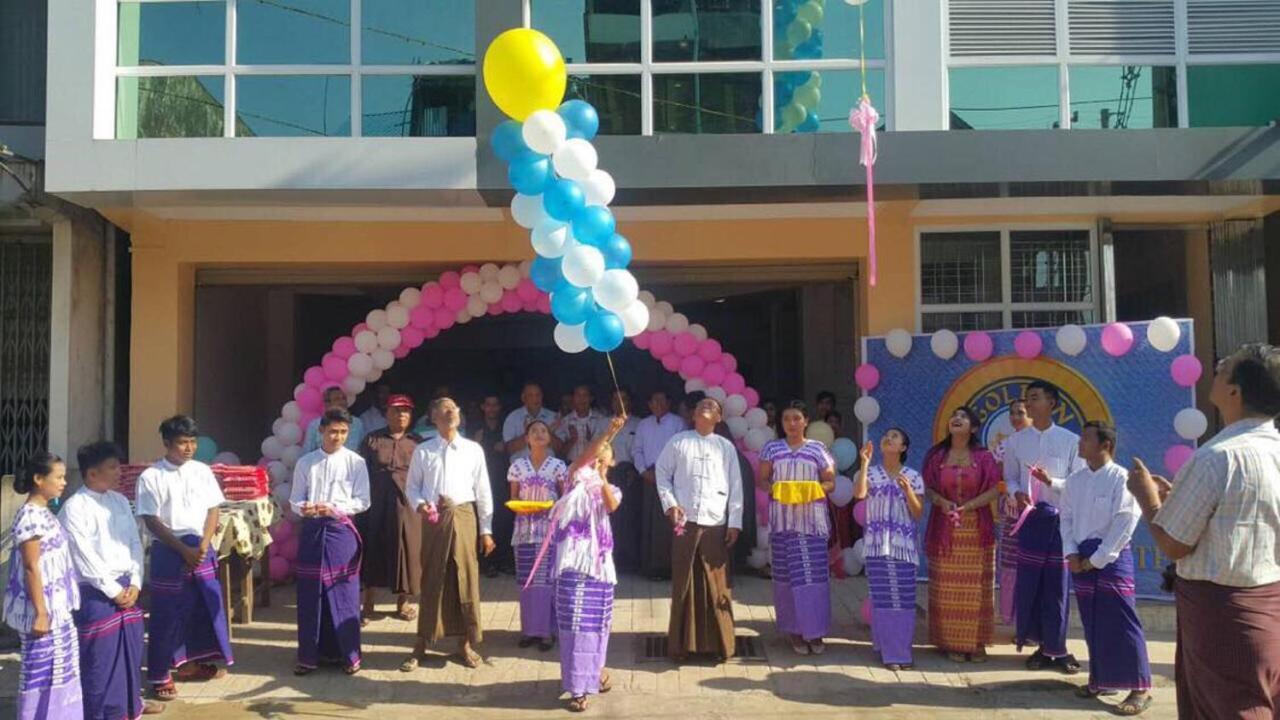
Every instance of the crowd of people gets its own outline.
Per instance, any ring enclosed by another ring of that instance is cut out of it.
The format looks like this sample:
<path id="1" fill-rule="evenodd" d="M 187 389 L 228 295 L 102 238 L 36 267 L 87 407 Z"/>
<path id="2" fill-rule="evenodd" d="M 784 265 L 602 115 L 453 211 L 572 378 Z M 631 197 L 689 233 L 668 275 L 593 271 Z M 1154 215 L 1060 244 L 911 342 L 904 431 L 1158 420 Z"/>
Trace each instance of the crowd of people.
<path id="1" fill-rule="evenodd" d="M 829 545 L 838 528 L 828 503 L 837 473 L 827 446 L 806 436 L 809 408 L 795 401 L 770 418 L 782 435 L 762 448 L 755 476 L 724 429 L 722 404 L 710 396 L 683 397 L 675 414 L 666 392 L 652 392 L 644 420 L 633 417 L 626 392 L 614 393 L 608 414 L 595 409 L 590 387 L 576 387 L 563 414 L 543 407 L 541 387 L 531 382 L 522 388 L 521 406 L 503 418 L 498 396 L 484 397 L 469 434 L 462 430 L 462 410 L 444 388 L 428 403 L 428 428 L 414 425 L 415 401 L 380 386 L 372 409 L 353 418 L 340 391 L 306 434 L 313 447 L 295 465 L 288 506 L 301 521 L 297 577 L 297 676 L 331 663 L 350 675 L 361 671 L 361 628 L 371 619 L 378 590 L 395 596 L 397 617 L 418 622 L 414 647 L 399 669 L 413 673 L 431 645 L 450 637 L 460 664 L 481 665 L 481 576 L 513 571 L 519 590 L 521 647 L 559 648 L 562 685 L 574 712 L 613 685 L 605 663 L 619 566 L 672 582 L 667 652 L 678 663 L 693 655 L 733 657 L 732 569 L 757 487 L 770 496 L 767 533 L 777 628 L 797 654 L 822 654 L 832 621 Z M 1226 427 L 1197 452 L 1172 482 L 1150 472 L 1139 458 L 1128 471 L 1114 462 L 1122 434 L 1108 423 L 1090 419 L 1078 435 L 1053 423 L 1058 388 L 1035 380 L 1009 409 L 1014 431 L 993 450 L 982 446 L 975 411 L 958 407 L 914 470 L 907 431 L 892 426 L 861 449 L 853 496 L 866 503 L 864 540 L 873 650 L 891 671 L 913 666 L 917 567 L 928 558 L 928 640 L 954 662 L 985 663 L 997 617 L 1013 626 L 1016 645 L 1035 647 L 1025 665 L 1075 675 L 1082 664 L 1066 650 L 1070 591 L 1074 589 L 1089 654 L 1088 682 L 1077 689 L 1081 700 L 1127 691 L 1114 713 L 1137 716 L 1151 706 L 1151 674 L 1136 606 L 1131 536 L 1144 517 L 1160 550 L 1177 564 L 1169 574 L 1178 609 L 1177 700 L 1181 718 L 1271 718 L 1280 705 L 1280 393 L 1280 348 L 1250 344 L 1218 366 L 1210 397 Z M 209 467 L 194 459 L 199 431 L 191 417 L 174 416 L 159 426 L 166 453 L 138 479 L 136 511 L 119 492 L 121 451 L 109 442 L 88 444 L 77 453 L 84 484 L 54 516 L 48 507 L 66 489 L 65 464 L 48 453 L 33 459 L 14 487 L 29 496 L 13 523 L 14 555 L 2 612 L 22 640 L 20 718 L 131 718 L 163 711 L 163 704 L 144 698 L 143 553 L 135 513 L 151 535 L 145 683 L 155 701 L 178 697 L 178 682 L 221 677 L 233 660 L 211 545 L 223 496 Z M 835 423 L 833 398 L 820 398 L 816 410 Z M 928 506 L 924 538 L 916 534 Z"/>

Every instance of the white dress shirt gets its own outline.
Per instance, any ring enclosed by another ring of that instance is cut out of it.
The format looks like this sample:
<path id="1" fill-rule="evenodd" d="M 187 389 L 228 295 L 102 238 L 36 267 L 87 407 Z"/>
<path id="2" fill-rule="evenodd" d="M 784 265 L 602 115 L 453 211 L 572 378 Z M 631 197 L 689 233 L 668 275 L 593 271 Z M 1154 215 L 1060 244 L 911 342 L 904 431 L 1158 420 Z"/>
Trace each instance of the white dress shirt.
<path id="1" fill-rule="evenodd" d="M 1031 425 L 1006 438 L 1003 462 L 1003 471 L 1008 493 L 1012 495 L 1020 492 L 1029 495 L 1034 502 L 1044 501 L 1056 507 L 1067 477 L 1085 465 L 1078 457 L 1079 436 L 1057 424 L 1052 424 L 1042 432 Z M 1052 484 L 1048 486 L 1030 476 L 1029 465 L 1038 465 L 1044 468 L 1052 480 Z"/>
<path id="2" fill-rule="evenodd" d="M 417 509 L 427 504 L 436 504 L 441 496 L 447 496 L 456 506 L 474 501 L 481 534 L 492 534 L 493 502 L 483 447 L 458 433 L 452 442 L 446 442 L 443 437 L 437 437 L 419 444 L 412 457 L 407 480 L 407 495 L 412 506 Z"/>
<path id="3" fill-rule="evenodd" d="M 72 560 L 82 580 L 111 599 L 116 598 L 125 588 L 119 581 L 122 576 L 129 575 L 129 586 L 141 589 L 143 582 L 143 552 L 138 525 L 128 500 L 116 491 L 97 492 L 86 487 L 81 488 L 66 501 L 58 516 L 64 530 L 69 538 Z"/>
<path id="4" fill-rule="evenodd" d="M 695 430 L 681 432 L 673 437 L 662 451 L 655 466 L 657 491 L 665 513 L 677 505 L 683 509 L 687 521 L 704 526 L 718 526 L 727 523 L 730 528 L 742 529 L 743 494 L 741 473 L 736 449 L 731 441 L 714 433 L 702 435 Z"/>
<path id="5" fill-rule="evenodd" d="M 192 459 L 178 466 L 165 459 L 161 459 L 140 474 L 136 487 L 136 516 L 154 516 L 178 538 L 187 535 L 202 536 L 209 510 L 222 504 L 225 500 L 219 484 L 208 465 Z"/>
<path id="6" fill-rule="evenodd" d="M 570 438 L 570 428 L 574 428 L 575 438 L 573 443 L 565 447 L 563 453 L 568 463 L 571 463 L 588 448 L 594 438 L 607 431 L 610 420 L 593 408 L 584 416 L 580 416 L 576 411 L 562 417 L 558 420 L 559 426 L 555 434 L 566 444 Z"/>
<path id="7" fill-rule="evenodd" d="M 629 415 L 623 426 L 612 441 L 613 454 L 616 463 L 633 463 L 633 450 L 637 429 L 640 423 L 640 419 Z"/>
<path id="8" fill-rule="evenodd" d="M 653 467 L 670 439 L 685 429 L 683 420 L 675 413 L 668 413 L 659 418 L 653 414 L 640 421 L 632 448 L 632 460 L 638 472 L 642 473 Z"/>
<path id="9" fill-rule="evenodd" d="M 364 436 L 388 426 L 385 417 L 385 411 L 379 409 L 375 406 L 371 406 L 361 413 L 358 419 L 360 420 L 363 426 Z"/>
<path id="10" fill-rule="evenodd" d="M 315 450 L 301 457 L 296 463 L 290 497 L 290 506 L 296 514 L 302 515 L 302 504 L 307 503 L 325 503 L 345 515 L 353 515 L 368 509 L 370 502 L 370 486 L 366 463 L 362 456 L 344 447 L 332 453 L 326 453 L 324 449 Z"/>
<path id="11" fill-rule="evenodd" d="M 1062 537 L 1064 556 L 1078 553 L 1079 545 L 1090 539 L 1098 539 L 1102 543 L 1088 559 L 1093 568 L 1103 568 L 1115 561 L 1129 543 L 1142 512 L 1126 486 L 1128 471 L 1114 462 L 1108 462 L 1095 472 L 1086 465 L 1069 476 L 1060 495 L 1060 533 Z"/>
<path id="12" fill-rule="evenodd" d="M 541 420 L 549 426 L 557 420 L 558 414 L 544 407 L 540 408 L 536 415 L 531 415 L 526 407 L 522 405 L 507 416 L 503 425 L 503 439 L 505 443 L 524 436 L 528 424 L 534 420 Z M 526 447 L 520 451 L 509 456 L 513 460 L 529 456 L 529 451 Z"/>

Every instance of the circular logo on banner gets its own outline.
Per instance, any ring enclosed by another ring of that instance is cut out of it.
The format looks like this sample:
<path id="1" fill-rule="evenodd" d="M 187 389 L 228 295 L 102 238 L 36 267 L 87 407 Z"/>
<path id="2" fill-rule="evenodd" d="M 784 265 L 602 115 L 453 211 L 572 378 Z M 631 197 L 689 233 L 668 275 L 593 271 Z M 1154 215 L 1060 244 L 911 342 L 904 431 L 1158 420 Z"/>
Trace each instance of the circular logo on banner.
<path id="1" fill-rule="evenodd" d="M 1036 380 L 1048 381 L 1060 390 L 1060 401 L 1054 412 L 1054 422 L 1078 434 L 1086 420 L 1112 421 L 1110 410 L 1100 393 L 1086 378 L 1067 365 L 1046 357 L 1027 359 L 1012 355 L 992 359 L 973 368 L 956 380 L 944 395 L 936 413 L 933 433 L 935 439 L 945 437 L 948 420 L 957 407 L 965 405 L 977 412 L 981 425 L 979 436 L 984 447 L 995 449 L 1012 431 L 1009 415 L 1009 403 L 1022 397 L 1027 385 Z"/>

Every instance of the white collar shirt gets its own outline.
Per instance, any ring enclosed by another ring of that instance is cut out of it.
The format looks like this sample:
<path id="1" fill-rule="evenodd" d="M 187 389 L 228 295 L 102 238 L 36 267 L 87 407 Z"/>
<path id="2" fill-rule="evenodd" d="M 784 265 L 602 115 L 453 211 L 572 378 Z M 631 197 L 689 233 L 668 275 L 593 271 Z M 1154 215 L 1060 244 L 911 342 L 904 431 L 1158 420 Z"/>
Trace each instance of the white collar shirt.
<path id="1" fill-rule="evenodd" d="M 110 599 L 114 599 L 125 589 L 124 578 L 128 585 L 140 589 L 143 583 L 143 550 L 138 525 L 126 497 L 115 491 L 98 492 L 83 486 L 65 502 L 58 517 L 71 542 L 71 554 L 73 562 L 82 579 Z"/>

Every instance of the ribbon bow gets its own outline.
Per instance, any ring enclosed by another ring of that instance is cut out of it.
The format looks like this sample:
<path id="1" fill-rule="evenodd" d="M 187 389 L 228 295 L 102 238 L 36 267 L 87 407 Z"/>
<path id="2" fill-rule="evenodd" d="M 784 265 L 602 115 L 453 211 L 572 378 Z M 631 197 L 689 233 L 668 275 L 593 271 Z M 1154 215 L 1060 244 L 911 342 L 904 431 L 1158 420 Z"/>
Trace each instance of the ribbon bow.
<path id="1" fill-rule="evenodd" d="M 849 121 L 852 128 L 861 134 L 859 161 L 866 169 L 866 185 L 869 252 L 869 283 L 873 288 L 877 283 L 877 265 L 875 227 L 874 184 L 874 164 L 877 158 L 877 146 L 876 129 L 880 116 L 871 103 L 870 98 L 864 94 L 856 108 L 851 111 Z"/>

